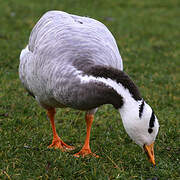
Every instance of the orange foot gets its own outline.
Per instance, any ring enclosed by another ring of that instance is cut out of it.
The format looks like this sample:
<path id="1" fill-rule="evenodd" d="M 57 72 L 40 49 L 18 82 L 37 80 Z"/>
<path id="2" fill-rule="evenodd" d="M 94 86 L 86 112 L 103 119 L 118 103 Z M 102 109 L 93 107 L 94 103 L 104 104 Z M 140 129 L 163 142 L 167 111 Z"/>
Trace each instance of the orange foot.
<path id="1" fill-rule="evenodd" d="M 53 139 L 52 144 L 48 146 L 48 148 L 52 148 L 59 149 L 64 152 L 64 151 L 73 150 L 76 148 L 72 146 L 70 146 L 65 143 L 58 137 L 57 137 Z"/>
<path id="2" fill-rule="evenodd" d="M 80 156 L 84 157 L 88 155 L 95 156 L 93 157 L 99 158 L 99 156 L 94 153 L 92 153 L 90 149 L 82 149 L 77 153 L 73 155 L 76 157 L 80 157 Z"/>

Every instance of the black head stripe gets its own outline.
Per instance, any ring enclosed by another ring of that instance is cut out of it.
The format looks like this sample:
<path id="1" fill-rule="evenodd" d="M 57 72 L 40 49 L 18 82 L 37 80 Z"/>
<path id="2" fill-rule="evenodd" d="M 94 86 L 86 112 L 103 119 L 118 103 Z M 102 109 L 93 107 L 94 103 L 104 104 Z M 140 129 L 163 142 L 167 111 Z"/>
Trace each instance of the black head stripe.
<path id="1" fill-rule="evenodd" d="M 155 117 L 153 110 L 151 116 L 149 123 L 149 127 L 152 128 L 154 127 Z"/>
<path id="2" fill-rule="evenodd" d="M 141 118 L 143 112 L 144 106 L 144 101 L 143 99 L 139 109 L 139 117 Z"/>

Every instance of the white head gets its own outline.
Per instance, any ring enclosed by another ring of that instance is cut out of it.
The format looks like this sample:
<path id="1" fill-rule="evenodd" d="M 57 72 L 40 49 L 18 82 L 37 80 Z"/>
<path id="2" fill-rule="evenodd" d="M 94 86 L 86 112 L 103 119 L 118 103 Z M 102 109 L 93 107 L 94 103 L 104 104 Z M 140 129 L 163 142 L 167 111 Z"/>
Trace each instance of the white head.
<path id="1" fill-rule="evenodd" d="M 125 100 L 124 106 L 120 108 L 119 111 L 121 115 L 124 127 L 126 131 L 131 138 L 131 139 L 135 141 L 135 143 L 139 145 L 143 148 L 144 148 L 149 158 L 150 162 L 152 162 L 155 166 L 154 154 L 153 145 L 159 130 L 159 124 L 157 118 L 154 113 L 152 109 L 144 100 L 137 101 L 130 99 L 132 100 Z"/>

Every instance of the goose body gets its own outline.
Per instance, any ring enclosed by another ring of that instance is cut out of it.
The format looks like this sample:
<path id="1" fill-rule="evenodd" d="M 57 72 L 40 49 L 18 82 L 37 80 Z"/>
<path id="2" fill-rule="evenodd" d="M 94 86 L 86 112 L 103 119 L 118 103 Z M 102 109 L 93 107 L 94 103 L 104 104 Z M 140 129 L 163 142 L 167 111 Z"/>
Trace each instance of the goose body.
<path id="1" fill-rule="evenodd" d="M 59 11 L 50 11 L 44 14 L 32 30 L 27 47 L 22 50 L 20 57 L 19 75 L 22 83 L 28 92 L 38 101 L 40 105 L 46 109 L 52 125 L 53 133 L 53 141 L 50 147 L 57 147 L 63 150 L 68 149 L 73 149 L 73 147 L 67 145 L 57 135 L 54 122 L 55 108 L 70 107 L 76 109 L 87 111 L 86 115 L 87 133 L 85 143 L 82 149 L 76 156 L 93 154 L 90 149 L 89 144 L 90 131 L 94 113 L 95 113 L 98 107 L 104 104 L 111 104 L 120 112 L 125 129 L 129 135 L 136 143 L 145 148 L 151 162 L 154 164 L 153 144 L 158 131 L 159 125 L 156 117 L 150 106 L 143 100 L 137 87 L 125 72 L 123 72 L 123 63 L 114 38 L 106 26 L 96 20 L 90 18 L 73 15 Z"/>
<path id="2" fill-rule="evenodd" d="M 22 51 L 20 59 L 21 59 L 20 70 L 20 78 L 27 90 L 33 94 L 41 105 L 45 107 L 49 106 L 52 107 L 70 106 L 79 109 L 88 109 L 89 107 L 78 105 L 83 92 L 80 93 L 80 78 L 77 76 L 81 74 L 74 66 L 74 64 L 86 66 L 92 64 L 94 66 L 98 65 L 116 68 L 122 70 L 123 66 L 121 57 L 118 50 L 116 43 L 112 35 L 106 27 L 101 23 L 90 18 L 76 16 L 67 14 L 68 13 L 57 11 L 53 11 L 45 14 L 35 26 L 30 36 L 28 45 L 25 50 Z M 75 93 L 76 90 L 78 94 Z"/>

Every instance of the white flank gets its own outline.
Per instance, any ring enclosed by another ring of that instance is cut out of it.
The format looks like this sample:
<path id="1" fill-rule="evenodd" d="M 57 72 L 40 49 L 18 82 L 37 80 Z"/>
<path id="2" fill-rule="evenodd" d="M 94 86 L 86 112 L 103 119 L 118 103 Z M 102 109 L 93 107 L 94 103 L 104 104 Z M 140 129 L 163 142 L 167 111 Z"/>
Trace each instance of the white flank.
<path id="1" fill-rule="evenodd" d="M 22 50 L 20 56 L 20 61 L 29 51 L 28 46 L 26 46 L 26 48 Z"/>

